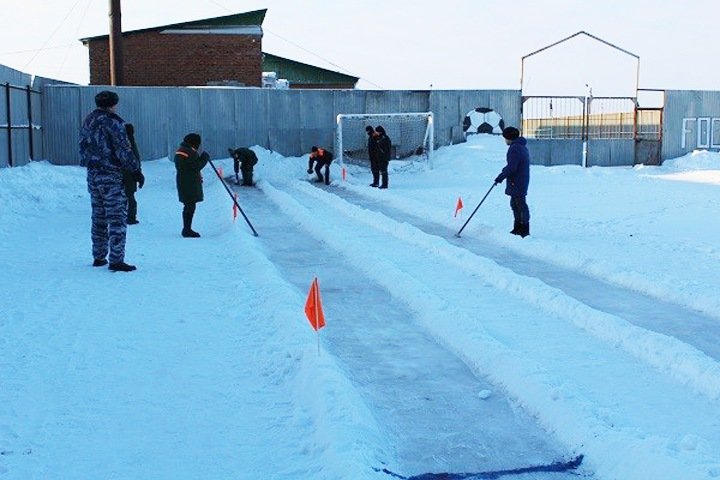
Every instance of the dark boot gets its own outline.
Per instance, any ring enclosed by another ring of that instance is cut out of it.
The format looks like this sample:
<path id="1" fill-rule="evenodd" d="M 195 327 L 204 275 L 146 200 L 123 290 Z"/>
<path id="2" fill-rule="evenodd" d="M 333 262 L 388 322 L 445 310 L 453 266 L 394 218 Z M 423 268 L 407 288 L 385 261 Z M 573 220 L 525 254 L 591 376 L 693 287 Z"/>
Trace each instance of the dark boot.
<path id="1" fill-rule="evenodd" d="M 388 188 L 388 173 L 386 172 L 381 172 L 381 184 L 379 187 L 379 188 L 384 189 Z"/>
<path id="2" fill-rule="evenodd" d="M 523 238 L 530 235 L 529 228 L 529 223 L 525 223 L 527 224 L 520 224 L 520 230 L 519 235 Z"/>
<path id="3" fill-rule="evenodd" d="M 109 266 L 109 270 L 112 271 L 128 272 L 136 270 L 136 266 L 127 264 L 128 263 L 123 262 L 119 262 L 117 263 L 111 263 Z"/>
<path id="4" fill-rule="evenodd" d="M 513 229 L 509 232 L 512 234 L 516 235 L 520 235 L 521 232 L 520 227 L 521 229 L 521 225 L 517 220 L 516 222 L 515 220 Z"/>
<path id="5" fill-rule="evenodd" d="M 373 171 L 375 172 L 372 172 L 373 178 L 373 182 L 369 185 L 372 187 L 378 187 L 379 185 L 379 172 Z"/>
<path id="6" fill-rule="evenodd" d="M 99 267 L 104 266 L 108 264 L 108 260 L 104 258 L 100 259 L 95 259 L 92 266 L 95 267 Z"/>
<path id="7" fill-rule="evenodd" d="M 186 238 L 196 238 L 200 237 L 200 233 L 193 231 L 191 227 L 194 214 L 194 208 L 185 208 L 183 211 L 183 229 L 181 235 Z"/>

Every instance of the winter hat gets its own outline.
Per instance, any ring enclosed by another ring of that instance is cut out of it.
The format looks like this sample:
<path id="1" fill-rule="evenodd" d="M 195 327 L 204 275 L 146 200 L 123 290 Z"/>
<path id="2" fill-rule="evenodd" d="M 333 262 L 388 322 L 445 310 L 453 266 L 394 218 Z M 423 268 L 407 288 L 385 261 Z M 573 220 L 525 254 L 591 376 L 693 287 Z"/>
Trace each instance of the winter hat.
<path id="1" fill-rule="evenodd" d="M 318 151 L 318 147 L 316 146 L 312 146 L 311 148 L 311 152 L 316 152 Z"/>
<path id="2" fill-rule="evenodd" d="M 100 91 L 95 97 L 95 102 L 97 107 L 102 108 L 109 108 L 115 106 L 119 101 L 119 97 L 115 92 L 109 91 Z"/>
<path id="3" fill-rule="evenodd" d="M 201 137 L 199 134 L 195 133 L 189 133 L 184 137 L 183 142 L 188 144 L 197 149 L 200 146 L 201 142 Z"/>
<path id="4" fill-rule="evenodd" d="M 517 139 L 520 135 L 520 133 L 518 129 L 514 127 L 507 127 L 503 130 L 502 135 L 505 139 L 512 140 Z"/>
<path id="5" fill-rule="evenodd" d="M 365 131 L 369 134 L 370 134 L 374 132 L 374 130 L 372 126 L 366 126 Z"/>
<path id="6" fill-rule="evenodd" d="M 377 126 L 375 129 L 376 131 L 382 135 L 385 135 L 386 133 L 384 127 L 380 126 Z"/>

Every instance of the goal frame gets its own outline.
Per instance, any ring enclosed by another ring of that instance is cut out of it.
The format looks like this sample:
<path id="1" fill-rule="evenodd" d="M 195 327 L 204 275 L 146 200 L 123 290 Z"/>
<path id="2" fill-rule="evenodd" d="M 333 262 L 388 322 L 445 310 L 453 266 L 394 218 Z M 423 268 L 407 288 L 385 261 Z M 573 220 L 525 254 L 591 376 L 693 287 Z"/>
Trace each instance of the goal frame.
<path id="1" fill-rule="evenodd" d="M 427 145 L 427 161 L 429 169 L 433 169 L 434 137 L 434 116 L 432 112 L 410 112 L 406 113 L 377 113 L 355 114 L 338 114 L 336 120 L 335 145 L 340 165 L 344 165 L 344 156 L 342 134 L 342 121 L 346 119 L 359 120 L 378 119 L 415 118 L 425 118 L 427 122 L 423 145 Z"/>

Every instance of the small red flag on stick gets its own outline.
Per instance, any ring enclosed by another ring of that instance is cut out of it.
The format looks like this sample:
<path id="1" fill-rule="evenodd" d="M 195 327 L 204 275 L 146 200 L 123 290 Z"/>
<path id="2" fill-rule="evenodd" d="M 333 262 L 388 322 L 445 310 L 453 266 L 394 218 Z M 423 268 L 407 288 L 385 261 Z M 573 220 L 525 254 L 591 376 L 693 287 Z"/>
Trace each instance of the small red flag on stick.
<path id="1" fill-rule="evenodd" d="M 318 281 L 316 277 L 315 277 L 311 285 L 310 291 L 309 291 L 305 306 L 305 313 L 313 329 L 317 331 L 325 326 L 325 321 L 321 301 Z"/>
<path id="2" fill-rule="evenodd" d="M 342 168 L 342 180 L 345 181 L 346 181 L 346 170 L 344 166 Z"/>
<path id="3" fill-rule="evenodd" d="M 458 197 L 458 198 L 454 215 L 454 217 L 457 217 L 458 212 L 463 208 L 463 203 L 461 197 Z"/>

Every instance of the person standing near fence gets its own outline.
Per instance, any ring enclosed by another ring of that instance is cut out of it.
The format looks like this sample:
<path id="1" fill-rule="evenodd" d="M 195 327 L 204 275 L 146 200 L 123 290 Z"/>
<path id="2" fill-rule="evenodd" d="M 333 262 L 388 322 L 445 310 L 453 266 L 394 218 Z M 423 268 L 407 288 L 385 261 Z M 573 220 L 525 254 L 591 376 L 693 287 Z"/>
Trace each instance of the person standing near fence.
<path id="1" fill-rule="evenodd" d="M 137 202 L 135 198 L 135 192 L 143 187 L 145 180 L 141 170 L 135 173 L 128 170 L 123 169 L 123 183 L 128 202 L 127 224 L 130 225 L 138 224 L 137 215 Z M 130 123 L 126 123 L 125 128 L 134 154 L 139 166 L 141 166 L 140 155 L 134 136 L 134 126 Z"/>
<path id="2" fill-rule="evenodd" d="M 381 179 L 380 189 L 388 189 L 388 168 L 391 157 L 392 144 L 391 140 L 387 135 L 383 126 L 378 126 L 374 129 L 377 134 L 376 139 L 378 162 L 378 168 Z"/>
<path id="3" fill-rule="evenodd" d="M 521 136 L 519 130 L 514 127 L 508 127 L 503 130 L 502 136 L 509 147 L 506 156 L 507 165 L 502 170 L 495 180 L 496 185 L 506 180 L 505 194 L 510 196 L 510 203 L 514 218 L 514 226 L 510 233 L 524 237 L 529 235 L 529 226 L 530 214 L 526 199 L 529 184 L 530 168 L 530 156 L 527 147 L 527 140 Z"/>
<path id="4" fill-rule="evenodd" d="M 205 152 L 200 153 L 201 137 L 196 133 L 190 133 L 185 136 L 175 154 L 174 161 L 176 169 L 176 183 L 179 201 L 183 204 L 183 228 L 181 232 L 182 237 L 189 238 L 197 238 L 201 235 L 192 229 L 192 223 L 197 203 L 204 200 L 201 170 L 206 166 L 209 160 L 209 154 Z"/>
<path id="5" fill-rule="evenodd" d="M 119 101 L 118 95 L 111 91 L 101 91 L 95 97 L 96 109 L 85 118 L 80 131 L 79 148 L 81 164 L 87 167 L 87 184 L 91 199 L 92 213 L 91 237 L 92 241 L 93 267 L 100 267 L 109 264 L 109 270 L 127 272 L 136 270 L 135 266 L 124 262 L 127 225 L 127 201 L 122 180 L 122 171 L 126 170 L 136 175 L 140 172 L 140 166 L 133 152 L 122 118 L 116 114 L 116 107 Z"/>
<path id="6" fill-rule="evenodd" d="M 368 141 L 367 145 L 369 162 L 373 180 L 370 186 L 373 187 L 378 187 L 380 180 L 380 172 L 378 164 L 378 152 L 377 139 L 378 135 L 372 126 L 367 126 L 365 130 L 368 136 Z"/>

